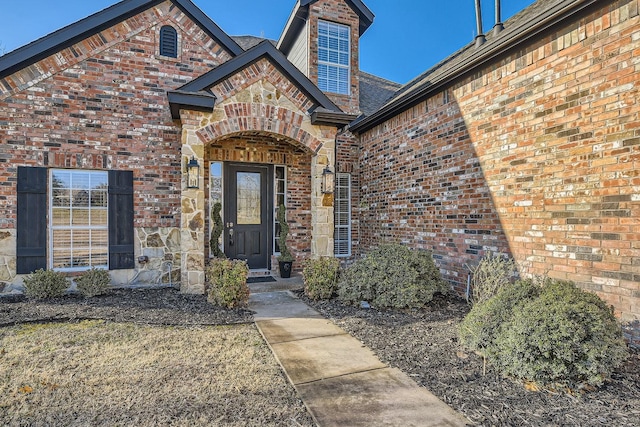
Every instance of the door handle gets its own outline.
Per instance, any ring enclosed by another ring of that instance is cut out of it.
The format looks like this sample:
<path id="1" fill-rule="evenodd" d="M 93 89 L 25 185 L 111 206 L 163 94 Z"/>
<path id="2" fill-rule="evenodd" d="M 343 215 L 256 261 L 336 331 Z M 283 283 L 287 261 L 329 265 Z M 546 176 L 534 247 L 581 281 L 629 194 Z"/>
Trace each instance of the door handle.
<path id="1" fill-rule="evenodd" d="M 232 246 L 233 246 L 234 242 L 233 241 L 233 236 L 234 232 L 233 228 L 229 228 L 229 245 Z"/>

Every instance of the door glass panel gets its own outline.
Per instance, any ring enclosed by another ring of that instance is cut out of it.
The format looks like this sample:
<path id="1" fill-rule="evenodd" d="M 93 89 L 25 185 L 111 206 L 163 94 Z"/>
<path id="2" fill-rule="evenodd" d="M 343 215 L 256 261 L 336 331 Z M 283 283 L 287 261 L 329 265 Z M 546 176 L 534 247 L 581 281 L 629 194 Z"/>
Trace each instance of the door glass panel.
<path id="1" fill-rule="evenodd" d="M 237 172 L 237 224 L 244 225 L 261 225 L 261 177 L 260 173 Z"/>

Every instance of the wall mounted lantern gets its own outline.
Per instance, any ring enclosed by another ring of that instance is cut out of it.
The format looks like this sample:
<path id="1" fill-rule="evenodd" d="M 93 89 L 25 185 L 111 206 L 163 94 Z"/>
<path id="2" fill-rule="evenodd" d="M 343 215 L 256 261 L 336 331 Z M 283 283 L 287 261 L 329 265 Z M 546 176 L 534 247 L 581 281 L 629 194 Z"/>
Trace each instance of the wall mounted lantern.
<path id="1" fill-rule="evenodd" d="M 322 194 L 332 194 L 334 191 L 334 180 L 335 176 L 334 173 L 330 170 L 329 166 L 326 166 L 322 173 Z"/>
<path id="2" fill-rule="evenodd" d="M 187 188 L 192 189 L 199 189 L 199 184 L 200 166 L 194 156 L 187 165 Z"/>

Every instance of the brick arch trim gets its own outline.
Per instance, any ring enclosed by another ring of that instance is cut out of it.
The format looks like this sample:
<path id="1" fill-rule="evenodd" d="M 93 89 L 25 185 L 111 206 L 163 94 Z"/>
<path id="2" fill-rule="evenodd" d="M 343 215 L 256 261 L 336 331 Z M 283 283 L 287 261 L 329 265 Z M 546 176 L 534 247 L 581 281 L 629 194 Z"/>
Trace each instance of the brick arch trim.
<path id="1" fill-rule="evenodd" d="M 208 125 L 196 132 L 199 138 L 205 145 L 211 141 L 246 132 L 258 132 L 268 134 L 278 134 L 295 141 L 315 154 L 319 151 L 323 144 L 322 142 L 302 128 L 305 116 L 297 112 L 281 107 L 256 103 L 232 103 L 224 106 L 226 118 Z"/>

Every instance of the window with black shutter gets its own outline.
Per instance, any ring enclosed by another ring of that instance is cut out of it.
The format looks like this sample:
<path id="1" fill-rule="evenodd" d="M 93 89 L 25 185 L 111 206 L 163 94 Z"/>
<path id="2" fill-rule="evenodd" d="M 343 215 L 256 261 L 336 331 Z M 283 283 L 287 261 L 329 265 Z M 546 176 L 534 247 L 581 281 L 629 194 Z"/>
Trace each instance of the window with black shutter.
<path id="1" fill-rule="evenodd" d="M 167 25 L 162 27 L 160 31 L 160 45 L 159 52 L 161 56 L 176 58 L 178 57 L 178 40 L 177 31 L 172 27 Z"/>
<path id="2" fill-rule="evenodd" d="M 39 167 L 18 167 L 17 182 L 17 220 L 16 273 L 21 274 L 28 274 L 40 269 L 46 269 L 46 263 L 47 243 L 46 239 L 47 223 L 46 217 L 47 203 L 47 169 Z"/>
<path id="3" fill-rule="evenodd" d="M 108 193 L 109 219 L 109 270 L 127 269 L 131 269 L 135 267 L 134 255 L 134 229 L 133 220 L 134 216 L 133 199 L 133 171 L 112 171 L 109 171 L 108 181 L 109 181 Z"/>

